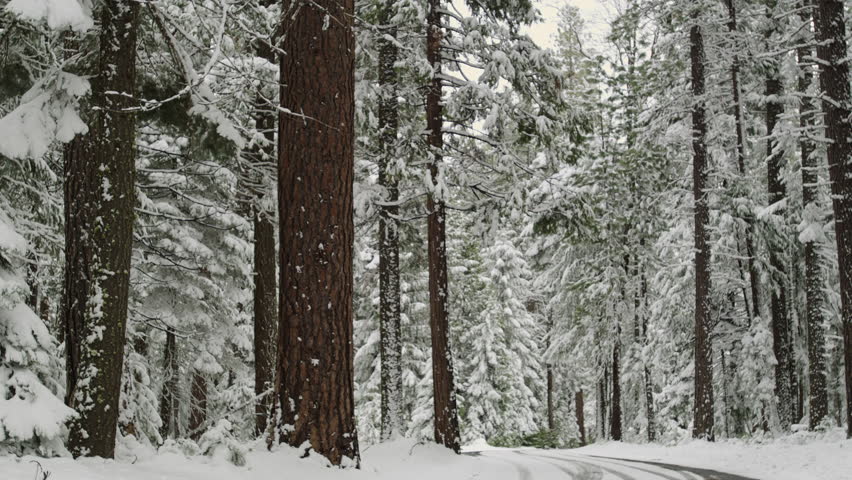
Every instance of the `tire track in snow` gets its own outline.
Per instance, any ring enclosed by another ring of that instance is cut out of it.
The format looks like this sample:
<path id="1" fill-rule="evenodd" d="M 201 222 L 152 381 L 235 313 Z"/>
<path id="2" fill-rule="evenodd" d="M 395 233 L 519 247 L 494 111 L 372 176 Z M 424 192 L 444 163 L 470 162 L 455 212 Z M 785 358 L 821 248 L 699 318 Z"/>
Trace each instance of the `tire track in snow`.
<path id="1" fill-rule="evenodd" d="M 694 477 L 691 475 L 685 474 L 682 472 L 673 472 L 680 474 L 682 478 L 678 478 L 659 471 L 627 465 L 611 461 L 604 461 L 604 463 L 621 466 L 633 470 L 645 473 L 650 474 L 662 480 L 702 480 L 698 477 Z M 570 462 L 587 463 L 585 461 L 572 458 L 544 455 L 538 454 L 539 457 L 545 457 L 564 462 Z M 623 475 L 611 469 L 604 468 L 604 470 L 617 476 Z M 596 459 L 600 457 L 593 457 Z"/>

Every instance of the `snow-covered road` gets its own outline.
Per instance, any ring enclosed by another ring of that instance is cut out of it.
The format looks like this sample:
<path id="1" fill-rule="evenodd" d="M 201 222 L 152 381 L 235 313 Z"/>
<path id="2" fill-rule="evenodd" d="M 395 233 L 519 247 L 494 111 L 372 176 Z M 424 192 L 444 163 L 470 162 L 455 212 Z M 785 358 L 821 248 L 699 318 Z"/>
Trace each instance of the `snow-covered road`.
<path id="1" fill-rule="evenodd" d="M 515 468 L 518 480 L 734 480 L 753 480 L 746 477 L 703 469 L 666 464 L 632 461 L 577 454 L 562 450 L 499 450 L 471 453 L 491 462 L 504 462 L 508 468 Z"/>

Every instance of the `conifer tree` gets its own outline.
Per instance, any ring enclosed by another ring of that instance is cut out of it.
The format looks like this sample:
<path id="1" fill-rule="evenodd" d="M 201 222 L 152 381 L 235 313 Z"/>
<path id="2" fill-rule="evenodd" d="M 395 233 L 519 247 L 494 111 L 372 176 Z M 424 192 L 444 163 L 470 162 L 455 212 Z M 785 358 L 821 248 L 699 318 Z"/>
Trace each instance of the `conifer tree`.
<path id="1" fill-rule="evenodd" d="M 852 128 L 852 91 L 850 81 L 844 10 L 844 2 L 839 0 L 817 0 L 815 12 L 815 33 L 820 71 L 820 86 L 824 96 L 822 107 L 824 116 L 825 136 L 829 141 L 827 152 L 836 229 L 837 252 L 840 275 L 840 294 L 842 305 L 841 315 L 845 365 L 847 437 L 852 437 L 852 183 L 847 172 L 848 166 L 852 161 L 852 145 L 848 133 Z"/>
<path id="2" fill-rule="evenodd" d="M 281 115 L 279 119 L 279 167 L 280 289 L 278 360 L 274 400 L 280 416 L 276 430 L 282 442 L 315 451 L 336 465 L 358 462 L 359 452 L 354 415 L 352 328 L 353 255 L 354 107 L 354 61 L 353 2 L 309 1 L 284 2 L 281 31 L 286 33 L 280 46 L 287 54 L 281 56 Z"/>
<path id="3" fill-rule="evenodd" d="M 695 304 L 695 343 L 694 350 L 695 366 L 694 383 L 695 387 L 693 435 L 697 438 L 713 439 L 713 405 L 711 317 L 710 294 L 710 247 L 706 230 L 709 222 L 709 213 L 707 193 L 707 165 L 705 103 L 705 59 L 702 28 L 694 14 L 689 36 L 690 50 L 692 93 L 693 182 L 694 216 L 694 226 Z"/>
<path id="4" fill-rule="evenodd" d="M 135 120 L 136 44 L 140 4 L 131 1 L 108 0 L 99 7 L 100 29 L 88 119 L 88 133 L 74 139 L 65 149 L 65 184 L 66 266 L 63 311 L 66 351 L 67 388 L 66 401 L 81 415 L 72 423 L 69 446 L 75 456 L 113 457 L 118 418 L 127 313 L 135 198 L 134 188 L 136 124 Z"/>

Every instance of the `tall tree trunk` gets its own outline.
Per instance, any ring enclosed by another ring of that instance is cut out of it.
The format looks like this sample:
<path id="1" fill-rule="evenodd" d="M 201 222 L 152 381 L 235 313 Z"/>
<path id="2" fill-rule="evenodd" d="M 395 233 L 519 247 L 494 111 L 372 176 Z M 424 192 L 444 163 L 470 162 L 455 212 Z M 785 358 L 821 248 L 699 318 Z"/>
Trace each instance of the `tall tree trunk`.
<path id="1" fill-rule="evenodd" d="M 554 377 L 553 366 L 550 362 L 546 362 L 546 405 L 547 427 L 550 432 L 554 431 L 555 427 L 554 396 Z M 545 340 L 545 352 L 549 351 L 551 343 L 550 340 L 553 329 L 553 324 L 552 317 L 548 314 L 546 323 L 547 333 Z M 534 314 L 538 312 L 538 306 L 534 300 L 527 303 L 527 311 Z"/>
<path id="2" fill-rule="evenodd" d="M 427 92 L 426 109 L 428 136 L 427 142 L 430 148 L 430 174 L 435 188 L 428 196 L 427 202 L 428 218 L 428 236 L 430 319 L 432 350 L 434 394 L 434 425 L 435 441 L 457 452 L 460 450 L 460 441 L 452 359 L 449 343 L 449 318 L 448 309 L 449 297 L 446 241 L 446 216 L 445 205 L 439 185 L 440 164 L 442 160 L 443 138 L 442 134 L 443 122 L 441 67 L 441 45 L 443 33 L 441 18 L 441 0 L 429 0 L 427 47 L 427 58 L 433 70 L 431 82 Z"/>
<path id="3" fill-rule="evenodd" d="M 135 106 L 136 45 L 140 3 L 128 0 L 105 0 L 99 8 L 100 22 L 99 47 L 92 84 L 91 109 L 87 115 L 88 133 L 75 139 L 64 148 L 66 264 L 62 318 L 65 331 L 67 383 L 66 403 L 78 411 L 79 417 L 72 422 L 68 445 L 74 456 L 98 456 L 109 458 L 114 456 L 123 365 L 135 199 L 135 114 L 126 110 Z"/>
<path id="4" fill-rule="evenodd" d="M 33 312 L 39 312 L 40 307 L 39 302 L 41 297 L 40 292 L 40 283 L 38 278 L 39 270 L 39 261 L 34 249 L 32 250 L 28 256 L 27 280 L 27 284 L 29 288 L 29 294 L 26 302 Z"/>
<path id="5" fill-rule="evenodd" d="M 827 154 L 833 202 L 840 280 L 840 287 L 842 310 L 841 314 L 843 331 L 847 409 L 846 413 L 847 435 L 852 437 L 852 179 L 848 178 L 852 161 L 852 144 L 848 135 L 852 128 L 852 93 L 850 87 L 849 67 L 844 14 L 844 2 L 840 0 L 817 0 L 815 30 L 820 70 L 820 84 L 824 99 L 821 105 L 824 113 L 825 137 L 829 140 Z"/>
<path id="6" fill-rule="evenodd" d="M 271 212 L 262 211 L 259 200 L 268 193 L 261 190 L 255 193 L 251 206 L 254 234 L 254 285 L 253 300 L 254 322 L 255 394 L 258 399 L 255 405 L 255 432 L 259 436 L 266 430 L 273 401 L 270 393 L 274 380 L 276 354 L 278 313 L 277 296 L 275 227 Z M 253 169 L 274 172 L 276 161 L 274 147 L 276 122 L 275 107 L 265 100 L 259 85 L 254 107 L 256 127 L 267 143 L 256 147 L 251 157 L 254 162 Z M 271 44 L 263 40 L 258 40 L 255 47 L 256 55 L 272 63 L 276 61 L 276 52 Z M 271 6 L 275 0 L 263 0 L 264 6 Z M 259 178 L 261 184 L 259 188 L 263 189 L 263 178 Z"/>
<path id="7" fill-rule="evenodd" d="M 787 430 L 792 423 L 794 400 L 792 389 L 791 347 L 789 323 L 787 307 L 785 274 L 786 270 L 783 252 L 783 241 L 776 239 L 770 242 L 769 250 L 772 273 L 770 277 L 773 350 L 777 363 L 775 369 L 775 392 L 778 403 L 778 413 L 782 429 Z M 779 72 L 779 66 L 776 61 L 770 60 L 766 66 L 767 70 L 765 80 L 766 110 L 765 120 L 768 138 L 766 146 L 767 152 L 767 172 L 768 200 L 770 205 L 782 202 L 786 196 L 782 175 L 783 154 L 779 149 L 777 140 L 773 137 L 775 127 L 784 111 L 782 96 L 783 92 Z M 768 14 L 770 22 L 774 2 L 768 2 Z M 767 39 L 771 38 L 773 30 L 767 32 Z"/>
<path id="8" fill-rule="evenodd" d="M 267 212 L 254 211 L 253 215 L 254 231 L 254 324 L 255 394 L 258 398 L 255 407 L 255 430 L 257 435 L 261 435 L 266 429 L 273 400 L 270 392 L 273 387 L 275 370 L 277 335 L 276 261 L 275 230 L 274 225 Z"/>
<path id="9" fill-rule="evenodd" d="M 645 359 L 643 366 L 644 388 L 646 409 L 647 431 L 647 437 L 649 442 L 655 441 L 656 435 L 656 429 L 655 414 L 653 392 L 653 385 L 650 368 L 648 366 L 649 362 Z M 643 348 L 648 346 L 649 342 L 648 331 L 648 308 L 647 281 L 643 272 L 641 280 L 641 289 L 645 309 L 642 313 L 642 332 L 641 330 Z"/>
<path id="10" fill-rule="evenodd" d="M 744 177 L 746 173 L 745 161 L 746 157 L 744 117 L 739 81 L 740 61 L 738 55 L 734 54 L 731 66 L 731 82 L 737 143 L 736 147 L 737 153 L 737 165 L 740 176 Z M 760 308 L 761 302 L 759 284 L 759 275 L 755 259 L 755 250 L 754 239 L 755 235 L 754 218 L 750 214 L 745 219 L 746 227 L 745 236 L 747 263 L 749 278 L 750 290 L 752 298 L 749 322 L 760 315 Z M 738 30 L 735 0 L 726 0 L 729 17 L 727 26 L 730 32 L 736 36 Z"/>
<path id="11" fill-rule="evenodd" d="M 614 440 L 618 441 L 622 440 L 622 415 L 620 375 L 620 360 L 621 340 L 620 342 L 621 330 L 620 325 L 618 325 L 612 353 L 612 386 L 610 436 Z"/>
<path id="12" fill-rule="evenodd" d="M 386 193 L 380 206 L 379 237 L 380 303 L 381 405 L 381 439 L 388 439 L 403 433 L 402 405 L 401 326 L 399 254 L 399 182 L 396 150 L 398 126 L 398 76 L 395 66 L 398 56 L 398 48 L 396 43 L 397 29 L 393 24 L 394 0 L 386 0 L 380 5 L 379 28 L 383 34 L 378 41 L 379 57 L 379 93 L 380 97 L 379 112 L 380 145 L 379 160 L 379 184 Z"/>
<path id="13" fill-rule="evenodd" d="M 607 426 L 608 396 L 607 387 L 609 379 L 608 367 L 604 364 L 603 374 L 598 383 L 598 421 L 599 425 L 597 429 L 601 439 L 607 439 Z"/>
<path id="14" fill-rule="evenodd" d="M 191 438 L 196 441 L 200 438 L 204 431 L 207 418 L 207 409 L 208 397 L 207 380 L 199 370 L 193 370 L 190 389 L 191 393 L 190 414 L 188 428 Z"/>
<path id="15" fill-rule="evenodd" d="M 725 437 L 730 438 L 730 423 L 729 421 L 730 415 L 728 378 L 729 376 L 726 359 L 725 349 L 720 349 L 720 359 L 722 379 L 722 392 L 723 414 Z"/>
<path id="16" fill-rule="evenodd" d="M 707 128 L 705 116 L 705 60 L 702 30 L 698 24 L 691 26 L 690 37 L 691 71 L 693 102 L 692 110 L 693 132 L 693 167 L 695 278 L 695 326 L 694 423 L 693 437 L 713 440 L 713 421 L 712 344 L 710 333 L 712 326 L 710 311 L 710 249 L 707 228 L 709 221 L 709 209 L 706 188 L 708 167 L 705 140 Z"/>
<path id="17" fill-rule="evenodd" d="M 284 110 L 279 119 L 279 184 L 280 262 L 281 299 L 275 401 L 280 412 L 279 439 L 295 447 L 309 447 L 336 465 L 346 462 L 358 462 L 359 452 L 354 413 L 353 354 L 352 269 L 354 231 L 353 216 L 354 142 L 354 67 L 353 0 L 283 0 L 282 31 L 287 33 L 283 36 L 281 62 L 281 105 Z"/>
<path id="18" fill-rule="evenodd" d="M 587 444 L 586 436 L 586 432 L 584 416 L 584 401 L 582 388 L 575 393 L 575 412 L 580 438 L 580 443 L 582 447 Z"/>
<path id="19" fill-rule="evenodd" d="M 166 343 L 164 348 L 163 371 L 163 384 L 160 397 L 160 416 L 162 423 L 160 433 L 163 438 L 175 438 L 179 437 L 178 411 L 179 373 L 177 359 L 177 353 L 176 336 L 173 330 L 168 329 L 166 333 Z"/>
<path id="20" fill-rule="evenodd" d="M 554 382 L 552 365 L 549 362 L 546 367 L 547 409 L 547 427 L 549 431 L 554 431 L 555 427 L 553 392 Z"/>

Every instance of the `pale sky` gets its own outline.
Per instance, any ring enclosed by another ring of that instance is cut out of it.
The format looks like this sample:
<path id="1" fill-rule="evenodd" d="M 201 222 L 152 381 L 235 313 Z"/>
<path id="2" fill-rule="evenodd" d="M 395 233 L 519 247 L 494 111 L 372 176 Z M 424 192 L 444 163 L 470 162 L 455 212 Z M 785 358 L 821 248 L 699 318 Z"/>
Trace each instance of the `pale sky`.
<path id="1" fill-rule="evenodd" d="M 609 16 L 603 2 L 596 0 L 534 0 L 534 3 L 541 13 L 545 21 L 526 29 L 531 38 L 541 47 L 553 47 L 552 36 L 557 32 L 559 9 L 566 4 L 570 4 L 579 8 L 582 15 L 586 22 L 587 33 L 591 34 L 597 40 L 607 33 L 608 29 L 606 20 Z"/>

